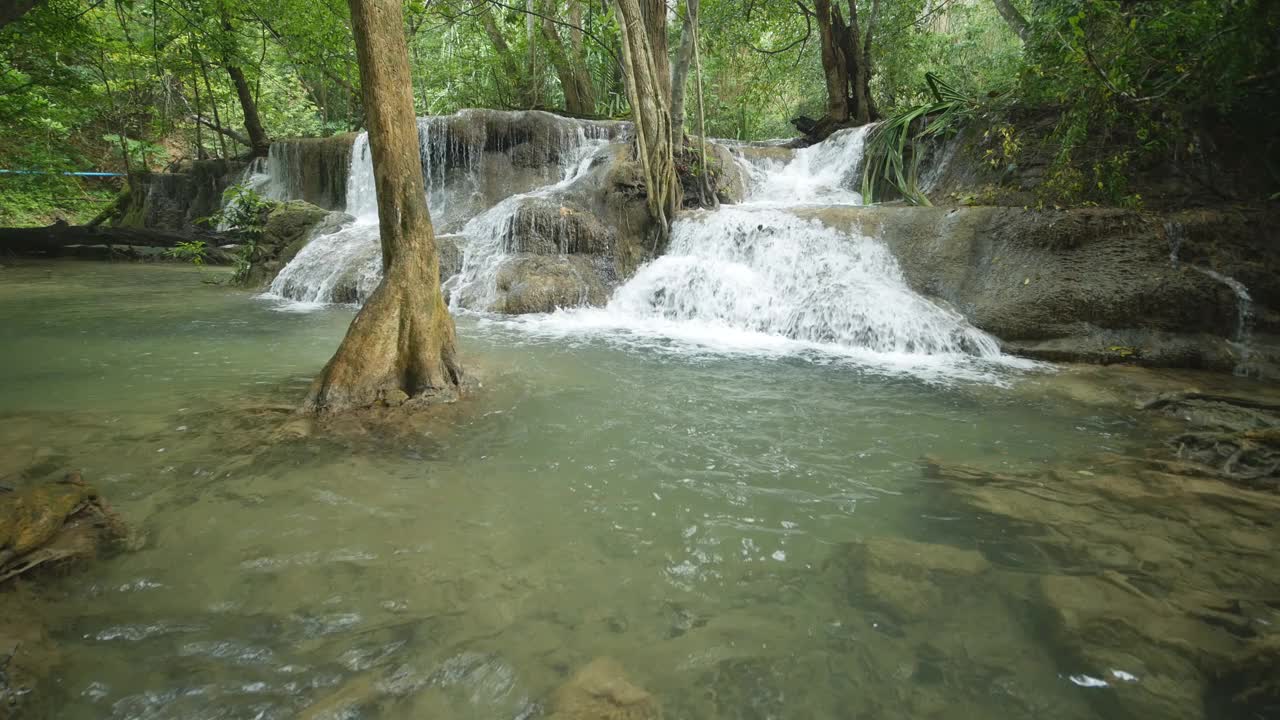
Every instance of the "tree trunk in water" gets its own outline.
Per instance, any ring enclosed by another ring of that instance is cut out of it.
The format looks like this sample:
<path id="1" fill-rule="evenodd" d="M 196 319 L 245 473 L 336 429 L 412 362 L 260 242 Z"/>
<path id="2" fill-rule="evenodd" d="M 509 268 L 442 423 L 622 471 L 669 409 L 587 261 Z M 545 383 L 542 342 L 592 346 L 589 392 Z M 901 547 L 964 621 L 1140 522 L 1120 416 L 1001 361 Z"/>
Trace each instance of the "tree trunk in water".
<path id="1" fill-rule="evenodd" d="M 686 83 L 693 56 L 695 38 L 694 23 L 697 13 L 699 0 L 686 0 L 683 15 L 680 42 L 672 72 L 671 112 L 673 131 L 677 145 L 683 145 L 684 133 Z"/>
<path id="2" fill-rule="evenodd" d="M 303 409 L 315 412 L 332 412 L 384 404 L 397 405 L 409 399 L 418 403 L 452 400 L 459 396 L 462 373 L 457 358 L 454 326 L 441 295 L 437 249 L 426 201 L 400 0 L 349 0 L 360 70 L 378 201 L 384 278 L 352 323 L 340 347 L 311 388 Z"/>
<path id="3" fill-rule="evenodd" d="M 1029 23 L 1013 4 L 1011 0 L 992 0 L 998 13 L 1025 44 L 1031 41 L 1031 32 Z"/>
<path id="4" fill-rule="evenodd" d="M 649 212 L 657 225 L 655 246 L 666 241 L 669 235 L 670 223 L 681 204 L 681 187 L 675 172 L 672 122 L 670 110 L 671 80 L 666 51 L 665 4 L 660 0 L 617 0 L 623 48 L 624 75 L 635 127 L 636 151 L 643 168 Z"/>

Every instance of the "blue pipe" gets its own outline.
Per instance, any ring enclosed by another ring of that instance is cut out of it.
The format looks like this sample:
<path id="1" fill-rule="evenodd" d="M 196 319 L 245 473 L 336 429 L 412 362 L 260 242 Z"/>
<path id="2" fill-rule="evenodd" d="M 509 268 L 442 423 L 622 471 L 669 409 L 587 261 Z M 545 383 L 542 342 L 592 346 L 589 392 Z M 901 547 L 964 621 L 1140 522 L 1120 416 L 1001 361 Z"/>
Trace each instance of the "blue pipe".
<path id="1" fill-rule="evenodd" d="M 124 173 L 102 172 L 91 172 L 87 171 L 81 172 L 58 172 L 27 170 L 6 170 L 0 169 L 0 174 L 37 175 L 41 175 L 58 174 L 70 176 L 97 177 L 123 177 Z"/>

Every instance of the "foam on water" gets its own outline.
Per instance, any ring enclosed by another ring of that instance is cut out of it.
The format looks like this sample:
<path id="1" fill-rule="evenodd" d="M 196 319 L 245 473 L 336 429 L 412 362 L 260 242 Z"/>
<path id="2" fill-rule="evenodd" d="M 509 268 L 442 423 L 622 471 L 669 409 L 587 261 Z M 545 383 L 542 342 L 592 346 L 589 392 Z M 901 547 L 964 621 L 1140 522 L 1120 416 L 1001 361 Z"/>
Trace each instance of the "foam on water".
<path id="1" fill-rule="evenodd" d="M 747 199 L 748 203 L 778 206 L 852 204 L 862 204 L 862 195 L 852 189 L 861 170 L 866 138 L 873 126 L 867 126 L 839 131 L 825 141 L 797 151 L 792 159 L 785 164 L 769 161 L 749 164 L 752 186 Z"/>

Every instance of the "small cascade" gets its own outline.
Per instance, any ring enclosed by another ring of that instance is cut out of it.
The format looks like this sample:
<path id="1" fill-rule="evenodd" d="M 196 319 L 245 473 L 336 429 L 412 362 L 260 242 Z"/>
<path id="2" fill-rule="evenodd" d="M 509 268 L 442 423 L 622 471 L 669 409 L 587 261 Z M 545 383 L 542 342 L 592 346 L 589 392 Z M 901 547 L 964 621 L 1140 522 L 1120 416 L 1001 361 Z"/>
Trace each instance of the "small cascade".
<path id="1" fill-rule="evenodd" d="M 533 213 L 520 213 L 530 199 L 553 197 L 568 187 L 586 173 L 592 163 L 607 147 L 608 140 L 588 139 L 583 135 L 571 146 L 562 148 L 560 156 L 560 180 L 554 184 L 510 197 L 470 220 L 460 232 L 465 240 L 461 271 L 445 282 L 444 289 L 448 296 L 451 309 L 490 310 L 497 298 L 496 275 L 501 264 L 519 249 L 512 246 L 516 223 L 525 222 L 531 225 L 529 234 L 534 234 L 539 217 Z M 556 222 L 567 222 L 562 217 Z"/>
<path id="2" fill-rule="evenodd" d="M 620 325 L 694 321 L 710 332 L 717 328 L 776 336 L 816 344 L 842 346 L 880 353 L 959 354 L 993 357 L 1000 355 L 996 340 L 968 325 L 959 314 L 911 292 L 898 265 L 886 247 L 874 239 L 833 230 L 814 220 L 805 220 L 778 208 L 728 206 L 676 222 L 669 252 L 645 266 L 617 292 L 603 311 Z"/>
<path id="3" fill-rule="evenodd" d="M 1235 371 L 1237 375 L 1248 375 L 1247 363 L 1251 354 L 1250 345 L 1253 321 L 1253 302 L 1246 286 L 1238 280 L 1206 267 L 1188 264 L 1189 268 L 1228 287 L 1236 298 L 1236 324 L 1230 339 L 1241 355 Z M 1170 265 L 1175 269 L 1179 268 L 1181 248 L 1186 239 L 1185 225 L 1175 220 L 1166 220 L 1163 225 L 1170 250 Z"/>
<path id="4" fill-rule="evenodd" d="M 752 187 L 746 203 L 778 206 L 813 205 L 862 205 L 862 195 L 851 188 L 858 184 L 867 136 L 874 126 L 866 125 L 861 127 L 839 131 L 823 142 L 798 150 L 790 161 L 784 165 L 769 161 L 749 164 Z"/>

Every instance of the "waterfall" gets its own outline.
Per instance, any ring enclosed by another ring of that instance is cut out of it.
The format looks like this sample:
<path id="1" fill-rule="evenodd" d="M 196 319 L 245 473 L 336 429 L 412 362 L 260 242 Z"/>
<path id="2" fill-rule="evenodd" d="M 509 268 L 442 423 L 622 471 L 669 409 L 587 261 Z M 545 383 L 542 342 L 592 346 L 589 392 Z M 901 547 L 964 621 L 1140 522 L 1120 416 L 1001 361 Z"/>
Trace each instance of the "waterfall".
<path id="1" fill-rule="evenodd" d="M 774 335 L 810 343 L 855 347 L 875 352 L 929 354 L 964 353 L 992 357 L 1000 355 L 995 339 L 969 326 L 959 314 L 911 292 L 896 261 L 882 243 L 868 237 L 847 234 L 774 208 L 727 207 L 676 222 L 669 252 L 643 267 L 612 299 L 604 311 L 630 321 L 695 321 L 703 326 Z"/>
<path id="2" fill-rule="evenodd" d="M 602 333 L 615 337 L 687 340 L 698 345 L 751 351 L 798 345 L 865 357 L 900 358 L 963 357 L 1004 360 L 995 338 L 969 325 L 958 312 L 913 293 L 889 248 L 877 239 L 828 227 L 820 221 L 799 217 L 792 210 L 813 205 L 861 205 L 862 197 L 852 188 L 859 180 L 868 127 L 838 132 L 824 142 L 798 151 L 788 163 L 766 160 L 750 162 L 752 186 L 744 204 L 683 214 L 674 224 L 668 252 L 648 263 L 616 291 L 605 308 L 568 310 L 514 322 L 530 330 L 557 334 Z"/>
<path id="3" fill-rule="evenodd" d="M 1236 323 L 1230 340 L 1240 354 L 1234 373 L 1240 375 L 1248 374 L 1248 361 L 1251 354 L 1250 348 L 1253 320 L 1253 302 L 1246 286 L 1238 280 L 1209 268 L 1188 264 L 1189 268 L 1226 286 L 1236 298 Z M 1166 220 L 1163 226 L 1169 243 L 1171 267 L 1178 269 L 1180 261 L 1179 253 L 1186 238 L 1186 229 L 1182 223 L 1174 220 Z"/>
<path id="4" fill-rule="evenodd" d="M 618 131 L 616 125 L 559 118 L 544 113 L 535 115 L 546 135 L 533 138 L 528 130 L 530 114 L 463 111 L 455 115 L 418 118 L 422 170 L 428 203 L 437 234 L 458 230 L 462 256 L 462 273 L 446 282 L 453 308 L 489 309 L 495 293 L 495 273 L 512 249 L 508 246 L 513 224 L 519 220 L 521 203 L 530 198 L 554 196 L 580 177 Z M 347 212 L 354 220 L 338 231 L 312 239 L 275 278 L 265 296 L 307 303 L 363 303 L 381 278 L 381 250 L 378 231 L 377 200 L 368 132 L 358 134 L 351 146 L 345 195 Z M 486 167 L 500 154 L 522 145 L 534 145 L 554 160 L 524 167 L 520 178 L 508 166 Z M 525 122 L 523 134 L 511 130 L 518 122 Z"/>

